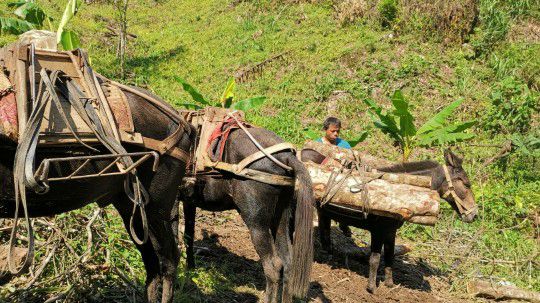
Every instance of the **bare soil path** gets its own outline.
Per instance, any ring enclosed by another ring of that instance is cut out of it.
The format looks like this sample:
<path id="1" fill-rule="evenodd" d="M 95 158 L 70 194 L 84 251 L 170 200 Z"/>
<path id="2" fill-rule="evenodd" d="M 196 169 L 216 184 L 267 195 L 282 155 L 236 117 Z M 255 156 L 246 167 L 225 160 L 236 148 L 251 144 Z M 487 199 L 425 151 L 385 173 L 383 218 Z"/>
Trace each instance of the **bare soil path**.
<path id="1" fill-rule="evenodd" d="M 309 302 L 398 302 L 409 303 L 432 302 L 468 302 L 467 297 L 456 297 L 456 293 L 449 293 L 450 286 L 444 274 L 420 259 L 414 259 L 404 256 L 396 260 L 394 277 L 395 287 L 387 288 L 381 282 L 376 293 L 372 295 L 366 291 L 368 271 L 368 261 L 351 257 L 346 253 L 337 253 L 337 255 L 330 255 L 322 251 L 316 241 L 314 266 L 309 294 Z M 205 302 L 257 302 L 264 289 L 264 275 L 251 241 L 249 233 L 239 215 L 233 211 L 218 213 L 200 211 L 197 220 L 195 246 L 198 253 L 197 266 L 217 271 L 221 273 L 229 286 L 217 295 L 203 295 Z M 354 243 L 339 232 L 337 228 L 333 228 L 332 235 L 336 248 L 342 252 L 350 250 Z M 360 243 L 367 239 L 356 240 Z"/>

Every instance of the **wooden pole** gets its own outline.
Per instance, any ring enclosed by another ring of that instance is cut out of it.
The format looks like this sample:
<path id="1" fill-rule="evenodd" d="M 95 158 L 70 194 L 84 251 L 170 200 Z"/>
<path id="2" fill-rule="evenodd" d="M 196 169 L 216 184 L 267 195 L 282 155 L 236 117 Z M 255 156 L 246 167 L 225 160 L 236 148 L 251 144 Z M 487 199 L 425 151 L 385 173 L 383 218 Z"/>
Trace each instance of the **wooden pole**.
<path id="1" fill-rule="evenodd" d="M 510 286 L 500 285 L 486 281 L 476 280 L 471 280 L 467 286 L 467 292 L 475 296 L 491 298 L 497 300 L 522 300 L 536 303 L 540 302 L 540 293 L 538 292 L 525 290 L 518 288 L 514 286 Z"/>

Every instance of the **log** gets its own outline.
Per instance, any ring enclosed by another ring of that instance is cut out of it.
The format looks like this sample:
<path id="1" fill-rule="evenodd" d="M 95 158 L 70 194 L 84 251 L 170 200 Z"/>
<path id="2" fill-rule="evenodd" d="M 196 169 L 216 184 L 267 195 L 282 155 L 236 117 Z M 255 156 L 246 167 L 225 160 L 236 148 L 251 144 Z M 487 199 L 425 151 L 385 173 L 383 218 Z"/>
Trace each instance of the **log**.
<path id="1" fill-rule="evenodd" d="M 375 179 L 369 174 L 356 171 L 347 176 L 339 173 L 335 179 L 336 187 L 329 190 L 331 194 L 335 191 L 329 203 L 350 208 L 355 210 L 425 225 L 432 225 L 436 223 L 439 210 L 439 202 L 440 198 L 437 192 L 428 188 L 401 183 L 395 183 L 382 179 Z M 328 180 L 332 177 L 333 169 L 312 163 L 305 163 L 312 180 L 315 198 L 320 201 L 327 199 L 328 189 Z"/>
<path id="2" fill-rule="evenodd" d="M 495 284 L 487 281 L 475 280 L 471 280 L 467 285 L 467 289 L 468 293 L 474 295 L 474 296 L 491 298 L 497 300 L 522 300 L 530 302 L 540 302 L 540 293 L 538 292 L 525 290 L 518 288 L 514 286 L 510 286 Z"/>
<path id="3" fill-rule="evenodd" d="M 351 149 L 346 149 L 336 146 L 314 141 L 307 141 L 303 147 L 303 149 L 310 149 L 315 151 L 323 155 L 328 158 L 333 159 L 339 162 L 343 161 L 354 162 L 360 162 L 359 164 L 367 168 L 367 172 L 373 168 L 381 167 L 385 167 L 393 165 L 394 163 L 385 159 L 375 157 L 366 153 Z"/>

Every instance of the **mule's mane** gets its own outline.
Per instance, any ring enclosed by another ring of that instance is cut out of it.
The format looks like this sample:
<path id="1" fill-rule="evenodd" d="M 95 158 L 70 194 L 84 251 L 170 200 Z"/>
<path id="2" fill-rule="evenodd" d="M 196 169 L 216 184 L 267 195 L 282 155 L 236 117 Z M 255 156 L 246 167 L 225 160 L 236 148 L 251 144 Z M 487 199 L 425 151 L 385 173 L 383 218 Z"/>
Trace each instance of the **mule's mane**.
<path id="1" fill-rule="evenodd" d="M 439 166 L 438 162 L 430 160 L 424 160 L 426 161 L 421 161 L 401 163 L 385 167 L 379 168 L 377 170 L 385 172 L 402 173 L 411 173 L 429 170 L 433 169 Z"/>

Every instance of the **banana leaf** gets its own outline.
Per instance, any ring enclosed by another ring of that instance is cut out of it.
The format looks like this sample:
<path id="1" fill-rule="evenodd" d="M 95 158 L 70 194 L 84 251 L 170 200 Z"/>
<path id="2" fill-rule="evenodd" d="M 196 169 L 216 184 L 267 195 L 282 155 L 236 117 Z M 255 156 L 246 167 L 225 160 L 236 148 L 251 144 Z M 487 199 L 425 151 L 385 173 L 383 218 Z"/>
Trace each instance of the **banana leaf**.
<path id="1" fill-rule="evenodd" d="M 369 132 L 367 131 L 362 131 L 359 136 L 353 139 L 348 141 L 352 148 L 353 147 L 354 147 L 360 143 L 366 140 L 369 134 Z"/>
<path id="2" fill-rule="evenodd" d="M 181 78 L 176 76 L 175 75 L 174 79 L 181 84 L 184 90 L 191 96 L 194 101 L 207 106 L 213 106 L 207 101 L 206 101 L 204 97 L 192 86 Z"/>
<path id="3" fill-rule="evenodd" d="M 80 40 L 77 34 L 74 32 L 70 30 L 66 30 L 62 32 L 61 40 L 61 44 L 64 50 L 72 50 L 76 49 L 80 47 Z"/>
<path id="4" fill-rule="evenodd" d="M 234 78 L 231 78 L 221 96 L 220 101 L 222 107 L 226 108 L 230 108 L 230 105 L 231 107 L 234 96 L 235 82 Z"/>
<path id="5" fill-rule="evenodd" d="M 27 21 L 39 27 L 42 27 L 45 20 L 47 16 L 40 6 L 33 2 L 25 2 L 21 4 L 21 2 L 17 2 L 17 8 L 14 12 L 14 14 Z"/>
<path id="6" fill-rule="evenodd" d="M 61 44 L 62 34 L 66 25 L 77 12 L 78 11 L 79 3 L 77 0 L 69 0 L 67 4 L 63 14 L 57 30 L 57 44 Z"/>
<path id="7" fill-rule="evenodd" d="M 435 130 L 437 128 L 445 126 L 446 121 L 457 107 L 459 107 L 463 101 L 463 99 L 458 99 L 450 104 L 444 108 L 425 123 L 418 129 L 417 133 L 420 134 L 425 133 L 429 131 Z"/>
<path id="8" fill-rule="evenodd" d="M 8 33 L 18 35 L 30 30 L 35 29 L 35 26 L 31 23 L 27 21 L 18 19 L 16 18 L 4 17 L 0 17 L 0 32 L 3 33 Z"/>
<path id="9" fill-rule="evenodd" d="M 409 103 L 405 99 L 401 91 L 402 90 L 397 90 L 392 97 L 392 101 L 394 108 L 395 106 L 394 115 L 399 118 L 399 126 L 400 124 L 399 130 L 402 137 L 410 137 L 416 135 L 416 129 L 414 123 L 413 124 L 414 119 L 409 110 Z"/>
<path id="10" fill-rule="evenodd" d="M 373 122 L 375 126 L 383 131 L 383 133 L 387 134 L 393 139 L 399 142 L 403 142 L 403 138 L 400 130 L 398 127 L 396 122 L 393 117 L 387 114 L 384 114 L 382 108 L 373 101 L 368 99 L 367 98 L 364 102 L 369 106 L 370 110 L 368 113 Z"/>
<path id="11" fill-rule="evenodd" d="M 258 96 L 260 97 L 255 97 L 242 100 L 235 103 L 231 104 L 230 108 L 233 109 L 238 110 L 247 111 L 251 109 L 256 108 L 262 105 L 266 99 L 266 97 L 262 96 Z"/>
<path id="12" fill-rule="evenodd" d="M 464 131 L 474 125 L 477 121 L 466 121 L 468 122 L 459 123 L 451 125 L 440 127 L 432 131 L 422 133 L 418 135 L 419 145 L 422 146 L 444 145 L 446 144 L 459 142 L 470 139 L 474 137 L 474 133 L 465 133 Z"/>

